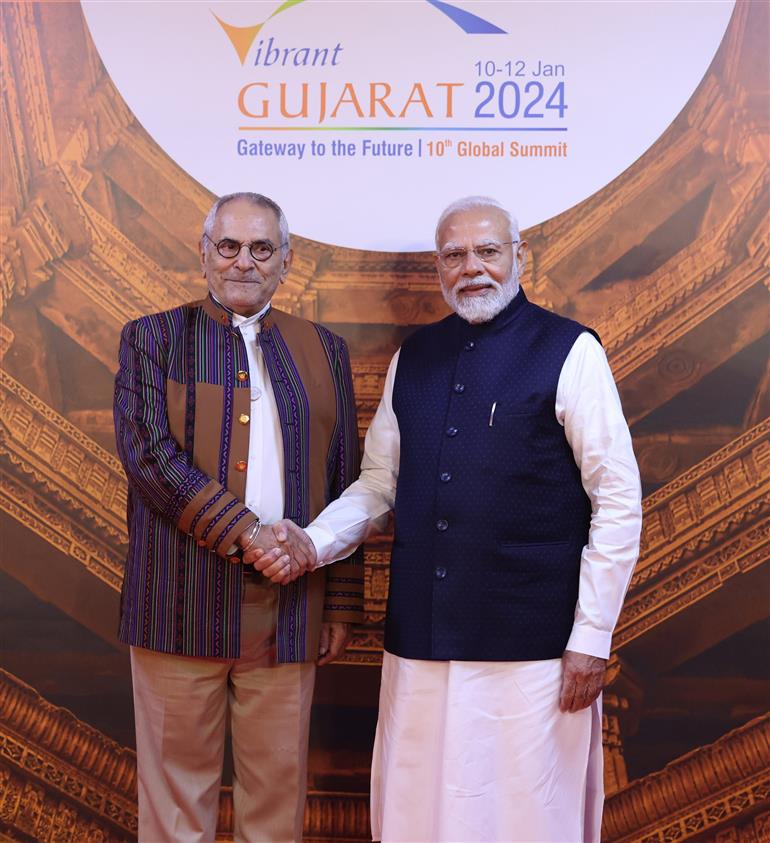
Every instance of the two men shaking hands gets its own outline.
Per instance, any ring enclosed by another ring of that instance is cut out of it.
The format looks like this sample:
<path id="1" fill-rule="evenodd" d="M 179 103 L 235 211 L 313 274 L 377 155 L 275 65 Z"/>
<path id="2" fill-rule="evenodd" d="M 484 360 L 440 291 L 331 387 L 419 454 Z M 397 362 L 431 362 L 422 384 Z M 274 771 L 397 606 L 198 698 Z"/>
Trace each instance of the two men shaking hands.
<path id="1" fill-rule="evenodd" d="M 214 840 L 225 738 L 229 721 L 234 759 L 234 840 L 301 840 L 306 788 L 309 721 L 316 667 L 340 656 L 352 625 L 364 621 L 364 571 L 361 544 L 395 513 L 379 712 L 372 764 L 372 833 L 374 840 L 599 841 L 602 809 L 601 693 L 612 634 L 639 550 L 641 490 L 628 427 L 600 339 L 591 329 L 530 303 L 519 283 L 529 249 L 514 218 L 492 198 L 467 196 L 446 208 L 436 225 L 436 270 L 450 316 L 416 330 L 392 357 L 358 472 L 358 437 L 351 367 L 346 342 L 324 327 L 272 307 L 271 299 L 293 264 L 288 225 L 282 210 L 266 196 L 241 193 L 219 198 L 206 219 L 200 244 L 201 269 L 210 289 L 205 299 L 132 321 L 124 328 L 116 386 L 116 439 L 129 481 L 129 549 L 121 605 L 120 639 L 131 646 L 138 749 L 139 840 Z"/>

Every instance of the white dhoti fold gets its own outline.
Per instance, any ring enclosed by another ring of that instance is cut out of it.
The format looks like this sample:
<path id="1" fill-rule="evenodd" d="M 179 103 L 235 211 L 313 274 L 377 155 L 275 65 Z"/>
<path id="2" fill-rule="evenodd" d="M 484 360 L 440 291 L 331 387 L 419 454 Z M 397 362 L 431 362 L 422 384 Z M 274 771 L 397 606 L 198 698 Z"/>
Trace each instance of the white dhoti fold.
<path id="1" fill-rule="evenodd" d="M 533 843 L 540 840 L 556 843 L 599 843 L 603 800 L 603 764 L 601 734 L 601 698 L 584 711 L 562 714 L 558 706 L 561 677 L 561 660 L 522 662 L 476 662 L 408 660 L 385 652 L 372 768 L 371 809 L 373 839 L 389 843 L 490 842 L 501 843 Z"/>

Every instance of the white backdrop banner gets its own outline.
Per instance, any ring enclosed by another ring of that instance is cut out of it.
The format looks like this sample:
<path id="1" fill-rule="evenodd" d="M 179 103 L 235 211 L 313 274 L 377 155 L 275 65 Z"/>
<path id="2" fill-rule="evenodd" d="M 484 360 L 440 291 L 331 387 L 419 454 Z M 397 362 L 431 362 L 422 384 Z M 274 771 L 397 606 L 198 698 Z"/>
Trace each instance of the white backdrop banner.
<path id="1" fill-rule="evenodd" d="M 110 77 L 144 128 L 182 168 L 216 194 L 252 189 L 272 196 L 285 208 L 293 232 L 316 240 L 350 247 L 396 251 L 432 248 L 432 228 L 438 214 L 447 203 L 465 194 L 492 194 L 517 214 L 523 228 L 549 219 L 599 190 L 643 154 L 671 123 L 700 83 L 727 27 L 734 2 L 441 2 L 434 0 L 242 2 L 110 2 L 82 0 L 87 22 Z"/>

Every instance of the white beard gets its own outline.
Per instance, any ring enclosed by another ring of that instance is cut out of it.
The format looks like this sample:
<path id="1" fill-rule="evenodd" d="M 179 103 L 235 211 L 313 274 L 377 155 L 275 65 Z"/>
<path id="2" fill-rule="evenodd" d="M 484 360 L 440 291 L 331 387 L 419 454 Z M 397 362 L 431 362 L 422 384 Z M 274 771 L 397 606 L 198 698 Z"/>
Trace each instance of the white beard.
<path id="1" fill-rule="evenodd" d="M 502 284 L 485 275 L 461 280 L 449 290 L 441 285 L 442 294 L 449 307 L 463 319 L 470 323 L 483 323 L 491 320 L 508 306 L 519 290 L 519 286 L 517 269 L 514 263 L 510 277 Z M 493 288 L 483 295 L 459 297 L 460 290 L 480 283 L 487 283 Z"/>

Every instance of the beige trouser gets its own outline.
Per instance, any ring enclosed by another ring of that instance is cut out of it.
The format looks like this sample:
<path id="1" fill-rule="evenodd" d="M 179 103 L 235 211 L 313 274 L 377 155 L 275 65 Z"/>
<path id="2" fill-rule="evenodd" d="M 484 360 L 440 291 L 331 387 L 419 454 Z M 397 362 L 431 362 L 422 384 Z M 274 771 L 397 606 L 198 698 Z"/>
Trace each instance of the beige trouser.
<path id="1" fill-rule="evenodd" d="M 227 715 L 231 723 L 234 769 L 234 840 L 238 843 L 301 841 L 306 786 L 308 733 L 315 669 L 314 663 L 275 665 L 275 588 L 248 585 L 242 609 L 241 658 L 229 660 L 178 656 L 132 647 L 131 654 L 137 745 L 139 807 L 138 843 L 210 843 L 215 840 Z"/>

